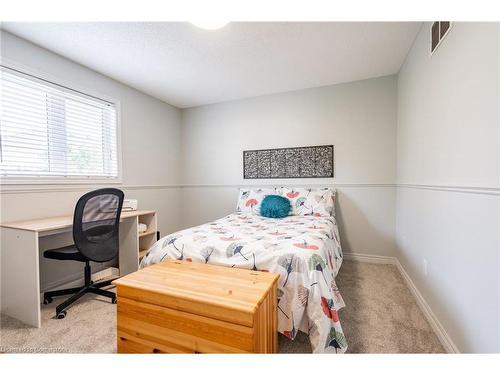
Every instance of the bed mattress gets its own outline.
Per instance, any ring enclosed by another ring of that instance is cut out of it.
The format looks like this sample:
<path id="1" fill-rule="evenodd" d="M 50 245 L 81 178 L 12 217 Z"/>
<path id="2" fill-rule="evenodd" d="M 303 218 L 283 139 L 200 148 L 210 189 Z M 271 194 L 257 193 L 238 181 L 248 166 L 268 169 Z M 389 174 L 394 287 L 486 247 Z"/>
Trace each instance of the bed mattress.
<path id="1" fill-rule="evenodd" d="M 141 260 L 140 268 L 169 259 L 175 259 L 278 273 L 280 277 L 278 285 L 278 331 L 293 341 L 299 329 L 309 335 L 313 353 L 329 352 L 342 353 L 347 349 L 347 343 L 343 333 L 337 311 L 345 305 L 336 284 L 335 278 L 341 266 L 343 257 L 335 217 L 291 216 L 281 219 L 273 219 L 251 214 L 234 213 L 215 221 L 171 234 L 157 241 Z"/>

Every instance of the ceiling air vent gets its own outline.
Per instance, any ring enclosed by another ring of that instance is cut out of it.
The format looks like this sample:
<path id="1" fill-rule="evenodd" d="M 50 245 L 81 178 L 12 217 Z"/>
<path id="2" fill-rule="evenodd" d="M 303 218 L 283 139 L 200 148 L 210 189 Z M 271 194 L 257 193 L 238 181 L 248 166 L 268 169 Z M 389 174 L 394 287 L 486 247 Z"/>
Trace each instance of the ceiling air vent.
<path id="1" fill-rule="evenodd" d="M 450 30 L 452 26 L 452 22 L 448 21 L 435 21 L 432 25 L 430 32 L 431 46 L 430 52 L 431 56 L 439 46 Z"/>

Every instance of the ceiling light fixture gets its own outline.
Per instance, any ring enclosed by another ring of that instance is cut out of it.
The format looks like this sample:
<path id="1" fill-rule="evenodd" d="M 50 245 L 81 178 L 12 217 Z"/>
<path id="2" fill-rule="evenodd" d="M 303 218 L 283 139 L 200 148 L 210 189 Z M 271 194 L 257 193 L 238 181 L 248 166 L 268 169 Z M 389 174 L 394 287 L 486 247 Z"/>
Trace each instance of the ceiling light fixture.
<path id="1" fill-rule="evenodd" d="M 194 25 L 200 28 L 208 30 L 214 30 L 222 28 L 228 24 L 229 23 L 228 21 L 214 20 L 199 20 L 201 21 L 196 21 L 190 22 Z"/>

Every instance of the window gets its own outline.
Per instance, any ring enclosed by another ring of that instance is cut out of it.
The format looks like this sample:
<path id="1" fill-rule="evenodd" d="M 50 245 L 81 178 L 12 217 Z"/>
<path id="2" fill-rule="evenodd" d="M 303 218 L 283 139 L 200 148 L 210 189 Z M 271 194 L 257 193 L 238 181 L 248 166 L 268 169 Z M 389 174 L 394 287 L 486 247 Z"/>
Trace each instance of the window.
<path id="1" fill-rule="evenodd" d="M 115 104 L 47 81 L 6 67 L 2 67 L 0 93 L 1 97 L 0 114 L 0 174 L 2 181 L 40 179 L 76 180 L 80 179 L 115 179 L 119 177 L 117 141 L 117 117 Z"/>

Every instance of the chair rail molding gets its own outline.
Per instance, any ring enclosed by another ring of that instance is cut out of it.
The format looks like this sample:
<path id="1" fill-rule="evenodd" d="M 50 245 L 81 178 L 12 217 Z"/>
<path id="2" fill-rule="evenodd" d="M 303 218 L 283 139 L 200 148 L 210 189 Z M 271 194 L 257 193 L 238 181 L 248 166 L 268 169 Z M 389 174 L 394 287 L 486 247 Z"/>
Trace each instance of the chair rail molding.
<path id="1" fill-rule="evenodd" d="M 251 183 L 239 183 L 225 184 L 203 183 L 189 183 L 150 185 L 140 185 L 124 184 L 112 185 L 127 190 L 154 190 L 202 188 L 224 188 L 267 187 L 286 186 L 295 187 L 320 187 L 331 186 L 337 188 L 388 188 L 411 189 L 430 190 L 450 192 L 476 194 L 500 196 L 500 187 L 492 186 L 439 185 L 410 183 L 360 182 L 322 182 L 307 183 L 305 180 L 303 183 L 293 182 L 279 182 Z M 0 194 L 44 193 L 51 192 L 80 191 L 87 191 L 91 188 L 99 188 L 109 186 L 104 184 L 86 184 L 64 185 L 21 184 L 23 185 L 6 185 L 0 186 Z"/>
<path id="2" fill-rule="evenodd" d="M 477 186 L 455 185 L 442 185 L 424 184 L 420 184 L 400 183 L 395 185 L 399 188 L 412 189 L 428 190 L 432 190 L 448 192 L 465 193 L 473 194 L 492 195 L 500 195 L 500 187 L 494 186 Z"/>

